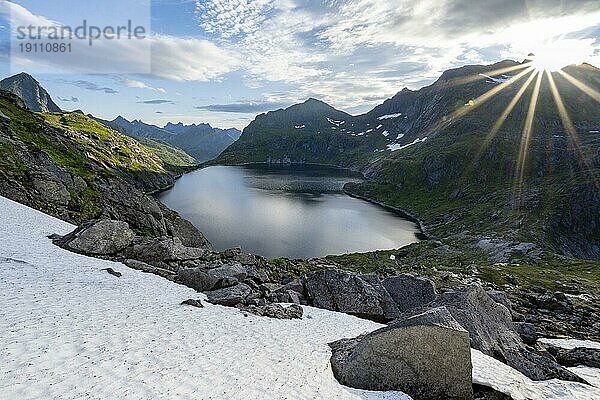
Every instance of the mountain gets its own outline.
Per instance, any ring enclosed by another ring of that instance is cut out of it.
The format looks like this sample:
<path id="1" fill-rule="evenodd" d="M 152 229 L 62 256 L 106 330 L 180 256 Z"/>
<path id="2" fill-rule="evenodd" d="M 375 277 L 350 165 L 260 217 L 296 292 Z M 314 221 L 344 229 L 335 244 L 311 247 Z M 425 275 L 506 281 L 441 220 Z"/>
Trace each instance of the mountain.
<path id="1" fill-rule="evenodd" d="M 227 164 L 233 164 L 249 162 L 280 162 L 331 164 L 342 166 L 355 167 L 369 160 L 371 154 L 376 147 L 385 147 L 387 139 L 378 128 L 379 124 L 360 121 L 348 114 L 338 110 L 321 101 L 311 98 L 305 102 L 288 108 L 259 115 L 243 132 L 240 139 L 223 152 L 216 162 Z"/>
<path id="2" fill-rule="evenodd" d="M 174 184 L 174 175 L 168 172 L 161 159 L 134 139 L 119 133 L 80 113 L 40 114 L 29 111 L 21 99 L 8 91 L 0 90 L 0 195 L 22 203 L 69 222 L 78 224 L 90 219 L 101 218 L 115 219 L 127 222 L 138 234 L 154 236 L 176 236 L 189 245 L 206 245 L 206 240 L 193 226 L 146 193 L 166 188 Z"/>
<path id="3" fill-rule="evenodd" d="M 244 131 L 242 137 L 218 158 L 217 162 L 228 164 L 279 160 L 330 164 L 358 169 L 368 178 L 364 183 L 346 185 L 346 192 L 405 210 L 422 219 L 430 234 L 470 248 L 484 249 L 496 259 L 505 259 L 505 252 L 528 252 L 530 244 L 564 255 L 600 260 L 600 108 L 593 97 L 600 91 L 600 71 L 591 65 L 571 66 L 551 76 L 571 122 L 564 124 L 547 73 L 539 81 L 539 97 L 532 103 L 538 82 L 536 76 L 525 74 L 515 82 L 509 80 L 524 71 L 523 65 L 511 60 L 491 65 L 463 67 L 447 71 L 433 84 L 416 91 L 405 89 L 364 115 L 350 116 L 315 100 L 258 116 Z M 585 86 L 574 84 L 564 76 L 572 76 Z"/>
<path id="4" fill-rule="evenodd" d="M 129 121 L 120 116 L 112 121 L 101 121 L 105 124 L 127 135 L 137 138 L 157 140 L 176 147 L 184 151 L 193 157 L 199 162 L 204 162 L 216 158 L 220 153 L 234 142 L 239 137 L 240 133 L 238 129 L 224 129 L 214 128 L 208 124 L 199 124 L 185 125 L 182 123 L 175 124 L 169 123 L 163 128 L 148 124 L 138 120 Z"/>
<path id="5" fill-rule="evenodd" d="M 3 79 L 0 83 L 0 89 L 1 89 L 11 92 L 21 98 L 29 110 L 36 112 L 61 112 L 61 109 L 55 104 L 46 90 L 33 77 L 26 73 L 22 73 Z"/>

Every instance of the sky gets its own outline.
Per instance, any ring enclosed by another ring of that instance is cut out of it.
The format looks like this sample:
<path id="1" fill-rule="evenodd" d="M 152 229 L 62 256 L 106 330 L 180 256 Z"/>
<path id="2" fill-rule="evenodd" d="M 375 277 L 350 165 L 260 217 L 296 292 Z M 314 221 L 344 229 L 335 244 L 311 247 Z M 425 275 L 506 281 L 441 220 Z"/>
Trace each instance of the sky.
<path id="1" fill-rule="evenodd" d="M 0 1 L 0 71 L 4 77 L 22 71 L 31 72 L 49 92 L 60 107 L 67 110 L 81 109 L 102 118 L 112 119 L 118 115 L 163 126 L 168 121 L 190 123 L 208 122 L 217 127 L 245 127 L 260 113 L 288 106 L 315 97 L 351 114 L 362 114 L 406 87 L 416 89 L 433 83 L 444 70 L 468 64 L 490 64 L 507 58 L 520 61 L 530 52 L 543 51 L 573 63 L 588 62 L 600 67 L 600 1 L 538 0 L 234 0 L 56 0 L 51 2 L 35 0 Z M 102 26 L 133 20 L 147 27 L 148 34 L 144 41 L 101 41 L 68 58 L 39 55 L 45 59 L 25 60 L 14 54 L 16 25 L 77 25 L 84 19 Z M 11 36 L 14 49 L 10 53 Z"/>

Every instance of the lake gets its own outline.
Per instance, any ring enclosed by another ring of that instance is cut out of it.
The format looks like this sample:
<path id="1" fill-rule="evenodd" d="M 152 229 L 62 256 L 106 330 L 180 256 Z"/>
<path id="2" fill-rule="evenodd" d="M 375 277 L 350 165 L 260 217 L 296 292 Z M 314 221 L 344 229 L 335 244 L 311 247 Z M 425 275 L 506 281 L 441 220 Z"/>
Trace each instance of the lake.
<path id="1" fill-rule="evenodd" d="M 418 241 L 419 230 L 417 225 L 382 207 L 344 194 L 342 188 L 345 183 L 361 181 L 361 176 L 350 171 L 318 166 L 285 166 L 253 165 L 249 166 L 216 166 L 195 171 L 180 178 L 173 188 L 159 195 L 159 199 L 170 208 L 177 211 L 196 226 L 218 250 L 241 246 L 244 251 L 268 257 L 308 258 L 339 254 L 399 248 Z"/>

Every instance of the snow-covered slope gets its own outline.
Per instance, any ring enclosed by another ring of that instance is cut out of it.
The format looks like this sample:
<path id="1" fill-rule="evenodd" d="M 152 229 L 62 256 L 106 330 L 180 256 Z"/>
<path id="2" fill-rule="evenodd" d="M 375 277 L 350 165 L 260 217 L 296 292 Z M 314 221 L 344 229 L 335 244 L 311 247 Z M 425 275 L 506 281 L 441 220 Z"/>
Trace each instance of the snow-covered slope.
<path id="1" fill-rule="evenodd" d="M 64 234 L 74 229 L 71 225 L 0 197 L 0 365 L 0 399 L 249 399 L 408 399 L 400 393 L 375 393 L 344 388 L 334 379 L 329 363 L 330 352 L 327 343 L 343 337 L 352 337 L 376 329 L 381 325 L 342 314 L 306 307 L 304 320 L 283 321 L 244 315 L 235 309 L 207 304 L 201 309 L 179 305 L 182 300 L 204 297 L 192 290 L 156 276 L 129 269 L 123 265 L 73 254 L 54 246 L 45 236 L 52 233 Z M 600 391 L 577 384 L 554 381 L 535 384 L 508 367 L 474 350 L 474 377 L 476 381 L 513 393 L 515 399 L 581 399 L 600 398 Z M 115 278 L 101 269 L 111 267 L 123 273 L 122 278 Z"/>

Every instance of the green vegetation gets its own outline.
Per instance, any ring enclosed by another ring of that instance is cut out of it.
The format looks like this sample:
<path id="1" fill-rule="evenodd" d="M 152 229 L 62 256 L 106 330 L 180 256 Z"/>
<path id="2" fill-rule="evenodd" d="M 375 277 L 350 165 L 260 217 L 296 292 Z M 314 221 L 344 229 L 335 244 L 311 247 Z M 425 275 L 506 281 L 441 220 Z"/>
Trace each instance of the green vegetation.
<path id="1" fill-rule="evenodd" d="M 67 114 L 53 114 L 45 113 L 41 114 L 46 122 L 55 128 L 63 130 L 68 137 L 78 143 L 95 159 L 110 167 L 139 172 L 166 173 L 162 160 L 134 139 L 121 134 L 82 114 L 76 112 Z"/>
<path id="2" fill-rule="evenodd" d="M 104 201 L 104 196 L 99 191 L 88 186 L 79 195 L 71 191 L 71 200 L 69 205 L 69 209 L 73 214 L 75 220 L 80 221 L 84 221 L 96 218 L 98 217 L 102 210 L 102 205 Z"/>
<path id="3" fill-rule="evenodd" d="M 20 158 L 17 157 L 11 145 L 0 142 L 0 172 L 11 175 L 18 176 L 22 176 L 26 171 L 26 167 Z"/>
<path id="4" fill-rule="evenodd" d="M 150 151 L 156 155 L 162 160 L 166 167 L 192 167 L 198 165 L 198 162 L 192 157 L 179 148 L 167 144 L 156 140 L 146 139 L 139 139 L 140 143 L 146 147 Z"/>

